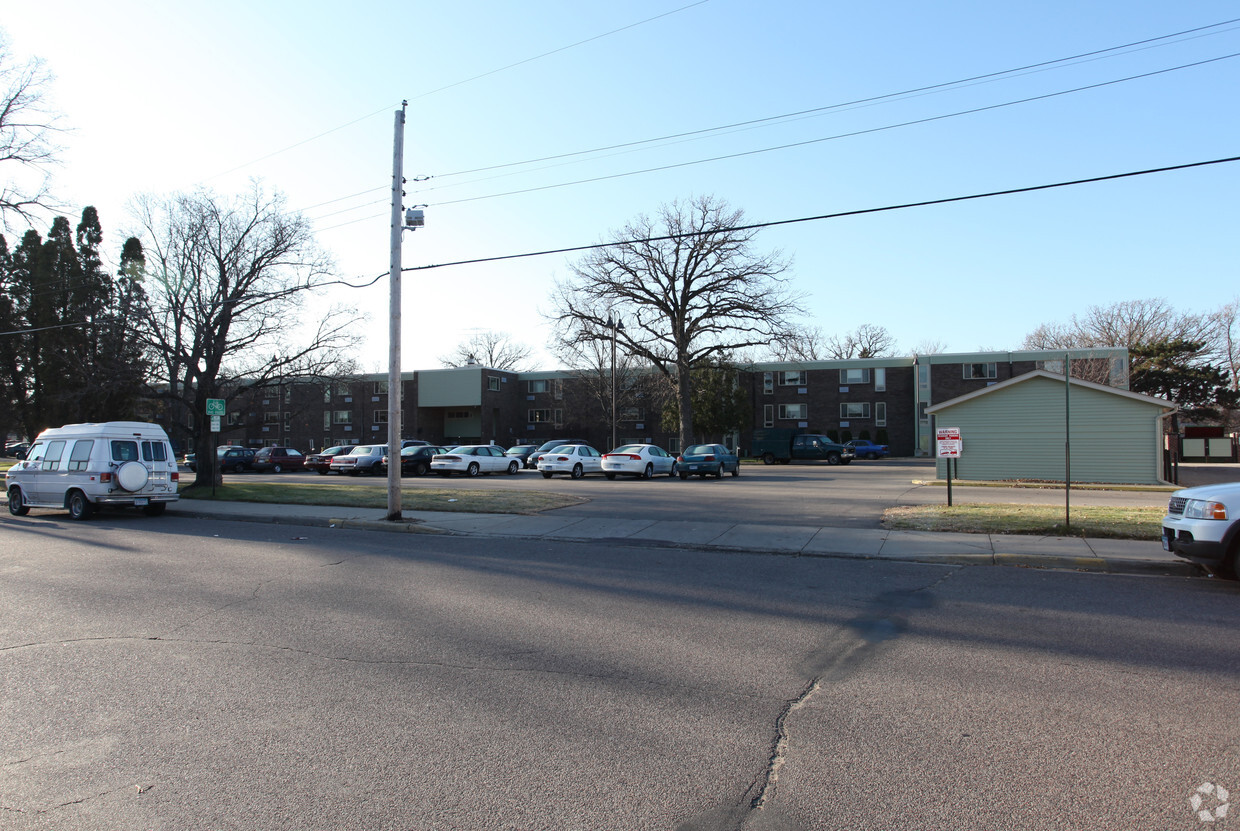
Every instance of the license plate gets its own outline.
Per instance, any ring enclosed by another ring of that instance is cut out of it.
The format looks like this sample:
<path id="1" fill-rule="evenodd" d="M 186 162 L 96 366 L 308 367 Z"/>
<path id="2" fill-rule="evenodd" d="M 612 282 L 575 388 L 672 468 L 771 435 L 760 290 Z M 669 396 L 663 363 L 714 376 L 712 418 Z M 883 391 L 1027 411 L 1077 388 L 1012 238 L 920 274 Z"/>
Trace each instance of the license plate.
<path id="1" fill-rule="evenodd" d="M 694 464 L 690 465 L 689 466 L 688 470 L 697 470 L 699 466 Z"/>
<path id="2" fill-rule="evenodd" d="M 135 507 L 143 507 L 149 504 L 149 498 L 135 498 L 134 503 Z"/>
<path id="3" fill-rule="evenodd" d="M 1163 550 L 1168 552 L 1172 551 L 1171 539 L 1168 535 L 1163 535 L 1161 540 Z"/>

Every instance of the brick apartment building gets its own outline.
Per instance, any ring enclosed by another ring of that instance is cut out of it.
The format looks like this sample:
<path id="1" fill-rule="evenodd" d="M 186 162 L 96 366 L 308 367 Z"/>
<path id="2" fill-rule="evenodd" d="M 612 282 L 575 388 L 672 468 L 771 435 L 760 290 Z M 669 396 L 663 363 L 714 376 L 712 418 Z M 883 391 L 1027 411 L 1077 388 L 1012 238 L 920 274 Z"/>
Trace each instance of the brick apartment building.
<path id="1" fill-rule="evenodd" d="M 784 427 L 846 438 L 867 438 L 890 445 L 894 456 L 926 456 L 932 452 L 932 424 L 926 408 L 1037 369 L 1063 373 L 1065 352 L 1020 351 L 966 353 L 805 362 L 765 362 L 737 369 L 735 382 L 752 404 L 751 426 L 724 437 L 707 437 L 746 449 L 752 427 Z M 441 444 L 491 442 L 506 446 L 570 437 L 586 439 L 601 449 L 608 449 L 612 438 L 610 376 L 561 370 L 518 373 L 478 366 L 405 372 L 402 377 L 402 435 Z M 252 446 L 285 445 L 307 450 L 338 444 L 386 443 L 388 406 L 387 376 L 375 374 L 327 383 L 298 383 L 230 398 L 219 442 Z M 674 451 L 679 449 L 677 437 L 661 428 L 663 406 L 670 391 L 657 373 L 629 373 L 616 385 L 617 441 L 654 443 Z M 1069 355 L 1073 376 L 1127 390 L 1127 350 L 1117 348 L 1074 351 Z"/>

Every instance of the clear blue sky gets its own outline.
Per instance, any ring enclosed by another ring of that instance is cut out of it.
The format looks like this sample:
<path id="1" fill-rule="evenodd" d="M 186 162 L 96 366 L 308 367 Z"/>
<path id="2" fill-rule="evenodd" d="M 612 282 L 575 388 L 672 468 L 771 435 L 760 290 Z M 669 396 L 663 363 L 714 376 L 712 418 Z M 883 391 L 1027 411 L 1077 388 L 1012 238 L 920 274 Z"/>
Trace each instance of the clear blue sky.
<path id="1" fill-rule="evenodd" d="M 732 130 L 472 174 L 460 172 L 694 131 L 897 93 L 1070 57 L 1240 18 L 1240 6 L 1226 2 L 861 3 L 638 0 L 629 3 L 369 2 L 350 8 L 319 2 L 71 2 L 7 4 L 2 24 L 17 54 L 42 56 L 56 75 L 52 100 L 69 128 L 54 189 L 75 219 L 86 203 L 99 207 L 111 258 L 134 225 L 126 205 L 138 193 L 165 194 L 204 185 L 228 194 L 258 176 L 311 218 L 345 278 L 372 278 L 387 271 L 393 111 L 409 99 L 405 168 L 410 204 L 426 203 L 427 227 L 405 238 L 404 265 L 412 266 L 588 244 L 670 200 L 712 193 L 761 222 L 930 200 L 1240 155 L 1240 57 L 967 115 L 945 116 L 1240 53 L 1240 24 L 1026 73 Z M 1212 311 L 1238 294 L 1237 163 L 1093 185 L 787 226 L 762 232 L 757 244 L 790 255 L 795 286 L 808 293 L 807 320 L 834 334 L 867 322 L 888 328 L 904 353 L 929 340 L 955 351 L 1015 348 L 1034 327 L 1121 300 L 1167 296 L 1183 311 Z M 551 330 L 538 314 L 571 254 L 406 274 L 403 369 L 429 368 L 475 329 L 501 330 L 541 351 Z M 312 314 L 334 301 L 371 311 L 373 335 L 359 358 L 369 372 L 387 368 L 387 286 L 319 297 Z M 869 132 L 713 162 L 683 163 L 859 132 Z M 672 165 L 685 166 L 563 187 L 549 186 Z"/>

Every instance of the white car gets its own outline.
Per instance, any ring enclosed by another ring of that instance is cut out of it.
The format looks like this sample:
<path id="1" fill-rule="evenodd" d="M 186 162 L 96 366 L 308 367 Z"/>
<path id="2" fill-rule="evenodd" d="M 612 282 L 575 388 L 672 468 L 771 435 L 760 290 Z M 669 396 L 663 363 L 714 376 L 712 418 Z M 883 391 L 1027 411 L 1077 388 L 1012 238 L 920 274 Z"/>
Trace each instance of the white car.
<path id="1" fill-rule="evenodd" d="M 1240 573 L 1240 481 L 1185 489 L 1174 492 L 1169 500 L 1167 513 L 1162 520 L 1162 548 L 1183 558 L 1200 564 L 1217 576 L 1235 579 Z"/>
<path id="2" fill-rule="evenodd" d="M 569 474 L 573 479 L 578 479 L 588 473 L 602 472 L 602 453 L 588 445 L 579 444 L 561 446 L 542 454 L 536 467 L 546 479 L 557 473 Z"/>
<path id="3" fill-rule="evenodd" d="M 447 476 L 453 473 L 461 473 L 470 477 L 495 472 L 505 472 L 511 475 L 518 473 L 521 467 L 520 461 L 506 455 L 504 448 L 496 445 L 462 445 L 432 457 L 430 465 L 431 470 L 442 476 Z"/>
<path id="4" fill-rule="evenodd" d="M 614 480 L 617 475 L 630 475 L 648 479 L 658 474 L 675 475 L 675 457 L 657 446 L 648 444 L 630 444 L 618 448 L 603 456 L 601 466 L 607 479 Z"/>

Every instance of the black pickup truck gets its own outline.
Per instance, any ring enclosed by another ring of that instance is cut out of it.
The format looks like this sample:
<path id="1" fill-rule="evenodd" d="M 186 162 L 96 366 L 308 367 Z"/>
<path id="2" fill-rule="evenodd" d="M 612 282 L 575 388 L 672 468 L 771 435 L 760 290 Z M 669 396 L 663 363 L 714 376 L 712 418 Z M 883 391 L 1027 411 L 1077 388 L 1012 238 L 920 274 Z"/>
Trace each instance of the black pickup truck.
<path id="1" fill-rule="evenodd" d="M 828 465 L 848 464 L 856 458 L 854 450 L 847 446 L 833 441 L 825 435 L 804 433 L 798 433 L 794 430 L 782 428 L 763 428 L 754 431 L 754 439 L 750 455 L 761 460 L 767 465 L 777 463 L 786 464 L 795 459 L 825 461 Z"/>

